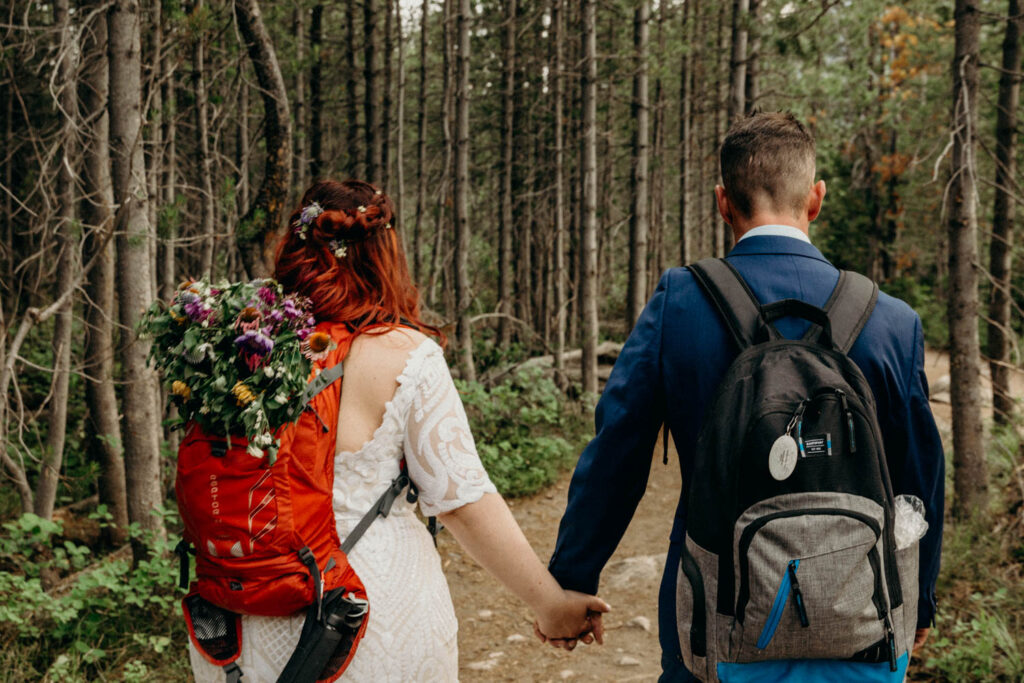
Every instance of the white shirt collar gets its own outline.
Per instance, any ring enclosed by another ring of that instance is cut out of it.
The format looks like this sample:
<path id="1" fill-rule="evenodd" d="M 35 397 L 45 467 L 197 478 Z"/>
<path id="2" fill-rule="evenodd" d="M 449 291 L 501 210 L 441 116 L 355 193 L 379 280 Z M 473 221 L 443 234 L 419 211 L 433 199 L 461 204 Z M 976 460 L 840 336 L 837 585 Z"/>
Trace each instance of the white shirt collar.
<path id="1" fill-rule="evenodd" d="M 795 227 L 786 225 L 776 224 L 768 224 L 758 226 L 748 231 L 738 240 L 741 241 L 749 237 L 762 236 L 780 236 L 793 238 L 801 240 L 810 244 L 811 242 L 807 234 Z"/>

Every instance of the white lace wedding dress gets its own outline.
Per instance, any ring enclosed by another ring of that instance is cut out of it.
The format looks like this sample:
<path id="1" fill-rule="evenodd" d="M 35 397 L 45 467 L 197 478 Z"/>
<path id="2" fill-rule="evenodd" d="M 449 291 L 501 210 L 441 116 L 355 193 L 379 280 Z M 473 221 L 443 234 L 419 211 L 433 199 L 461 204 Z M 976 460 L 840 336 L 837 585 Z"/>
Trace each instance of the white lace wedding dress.
<path id="1" fill-rule="evenodd" d="M 419 505 L 424 516 L 434 516 L 477 500 L 485 493 L 496 491 L 479 460 L 463 407 L 439 346 L 428 338 L 410 353 L 393 398 L 386 406 L 383 421 L 372 437 L 358 452 L 338 452 L 335 461 L 334 510 L 339 536 L 343 540 L 399 472 L 401 457 L 406 456 L 410 475 L 420 491 Z M 396 501 L 388 518 L 377 518 L 350 554 L 350 561 L 365 585 L 372 606 L 366 633 L 341 681 L 456 681 L 458 676 L 457 625 L 448 588 L 431 536 L 403 495 Z M 290 617 L 242 616 L 242 652 L 238 663 L 244 674 L 243 683 L 274 683 L 293 651 L 303 624 L 304 612 Z M 207 662 L 189 642 L 189 652 L 195 678 L 200 683 L 224 683 L 224 670 Z"/>

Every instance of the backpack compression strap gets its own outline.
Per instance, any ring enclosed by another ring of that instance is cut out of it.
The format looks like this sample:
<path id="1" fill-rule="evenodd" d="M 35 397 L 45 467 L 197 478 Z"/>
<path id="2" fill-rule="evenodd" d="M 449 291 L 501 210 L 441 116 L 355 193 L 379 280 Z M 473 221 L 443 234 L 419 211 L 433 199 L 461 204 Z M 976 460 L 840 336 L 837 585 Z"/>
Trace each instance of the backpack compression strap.
<path id="1" fill-rule="evenodd" d="M 845 354 L 849 352 L 872 313 L 878 298 L 878 287 L 872 280 L 858 273 L 840 270 L 839 280 L 824 307 L 829 319 L 834 347 Z M 817 325 L 812 325 L 803 339 L 810 339 L 819 329 Z"/>
<path id="2" fill-rule="evenodd" d="M 767 328 L 770 338 L 777 338 L 777 333 L 772 326 L 766 324 L 762 315 L 760 303 L 740 274 L 724 259 L 708 258 L 688 266 L 702 290 L 708 295 L 724 321 L 734 341 L 741 352 L 754 344 L 755 338 L 760 329 Z"/>

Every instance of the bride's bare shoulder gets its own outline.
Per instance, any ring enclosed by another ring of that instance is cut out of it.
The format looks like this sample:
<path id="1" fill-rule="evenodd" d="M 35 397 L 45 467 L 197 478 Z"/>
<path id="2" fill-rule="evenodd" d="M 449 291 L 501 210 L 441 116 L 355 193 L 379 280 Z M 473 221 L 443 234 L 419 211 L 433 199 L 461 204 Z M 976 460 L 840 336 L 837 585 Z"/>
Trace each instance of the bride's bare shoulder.
<path id="1" fill-rule="evenodd" d="M 373 375 L 390 375 L 397 376 L 404 368 L 410 352 L 419 347 L 428 337 L 419 331 L 408 328 L 399 327 L 380 334 L 362 334 L 354 341 L 348 360 L 351 365 L 358 365 L 368 369 L 372 368 Z"/>

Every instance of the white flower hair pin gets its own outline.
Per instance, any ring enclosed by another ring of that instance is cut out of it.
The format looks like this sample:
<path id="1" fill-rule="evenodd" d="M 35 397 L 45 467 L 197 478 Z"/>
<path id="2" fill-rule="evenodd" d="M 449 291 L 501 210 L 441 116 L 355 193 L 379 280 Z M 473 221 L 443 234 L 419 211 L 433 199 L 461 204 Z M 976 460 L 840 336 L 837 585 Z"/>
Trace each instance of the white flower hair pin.
<path id="1" fill-rule="evenodd" d="M 300 239 L 305 240 L 308 229 L 315 219 L 325 211 L 317 202 L 314 202 L 303 208 L 298 219 L 293 223 L 294 232 L 298 235 Z"/>
<path id="2" fill-rule="evenodd" d="M 333 240 L 329 242 L 329 246 L 334 256 L 339 260 L 345 258 L 347 254 L 347 242 L 340 240 Z"/>

